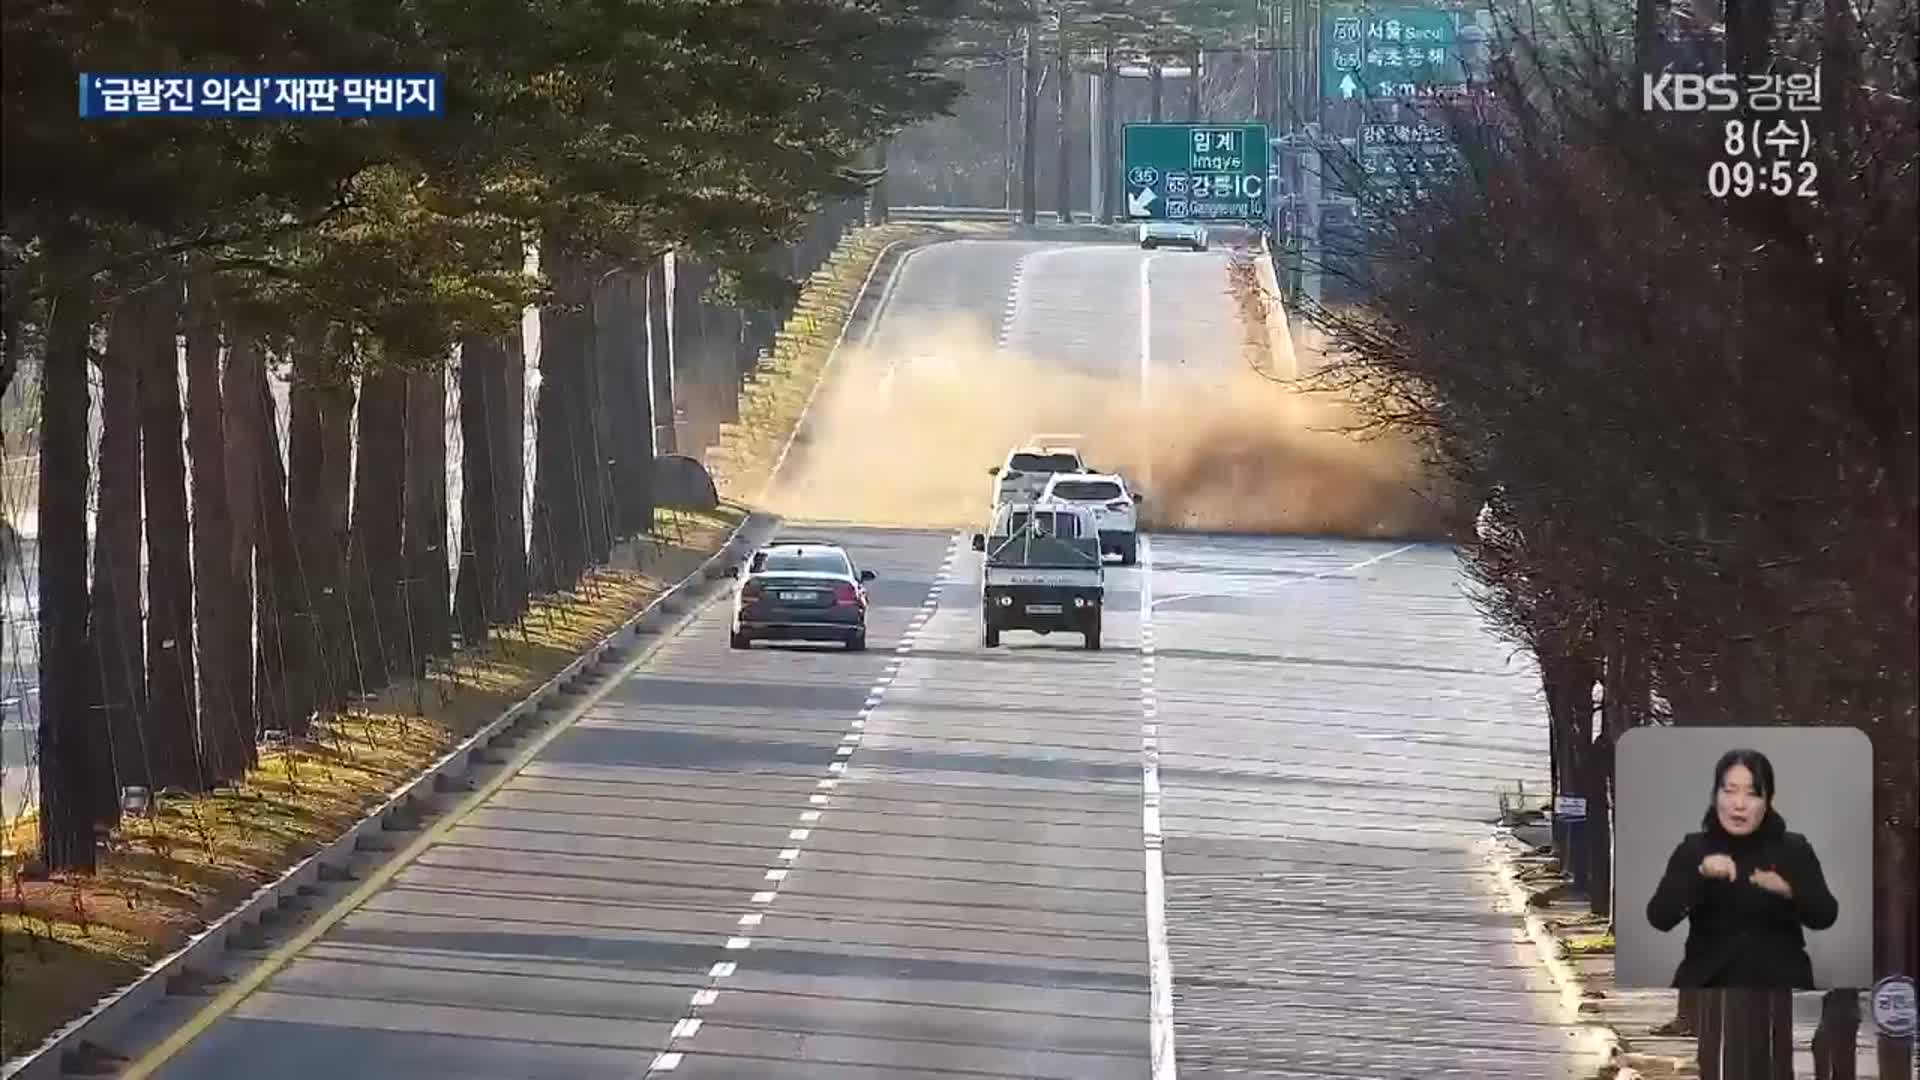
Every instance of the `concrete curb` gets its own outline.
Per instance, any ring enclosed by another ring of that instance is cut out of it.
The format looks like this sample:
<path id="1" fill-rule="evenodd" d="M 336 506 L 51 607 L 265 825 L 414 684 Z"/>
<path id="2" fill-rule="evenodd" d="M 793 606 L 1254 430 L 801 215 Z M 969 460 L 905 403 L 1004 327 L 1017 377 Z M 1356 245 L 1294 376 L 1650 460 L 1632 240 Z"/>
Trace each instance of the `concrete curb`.
<path id="1" fill-rule="evenodd" d="M 1257 283 L 1262 292 L 1267 316 L 1266 324 L 1269 352 L 1274 368 L 1274 373 L 1290 381 L 1299 379 L 1300 374 L 1299 363 L 1287 314 L 1272 258 L 1271 250 L 1263 245 L 1251 254 Z"/>
<path id="2" fill-rule="evenodd" d="M 1522 917 L 1525 930 L 1541 963 L 1559 991 L 1563 1007 L 1594 1044 L 1592 1054 L 1605 1056 L 1605 1062 L 1591 1075 L 1619 1080 L 1640 1080 L 1640 1074 L 1624 1063 L 1625 1048 L 1620 1035 L 1613 1027 L 1592 1018 L 1586 1008 L 1585 986 L 1575 969 L 1560 953 L 1557 940 L 1545 921 L 1529 904 L 1530 895 L 1519 879 L 1513 857 L 1515 853 L 1510 844 L 1495 839 L 1491 856 L 1496 868 L 1496 879 L 1503 896 Z"/>
<path id="3" fill-rule="evenodd" d="M 426 813 L 433 795 L 470 787 L 472 766 L 487 764 L 488 750 L 539 710 L 560 704 L 562 697 L 580 693 L 583 683 L 609 672 L 601 663 L 624 635 L 638 637 L 686 611 L 694 596 L 725 576 L 724 568 L 747 558 L 778 526 L 777 517 L 749 511 L 715 553 L 511 707 L 436 760 L 315 855 L 302 860 L 164 958 L 149 966 L 138 978 L 47 1038 L 37 1049 L 0 1067 L 0 1080 L 59 1080 L 85 1043 L 104 1047 L 140 1012 L 170 992 L 175 980 L 212 967 L 208 961 L 231 947 L 241 947 L 270 915 L 293 908 L 319 885 L 323 874 L 338 875 L 356 852 L 393 847 L 382 834 Z"/>

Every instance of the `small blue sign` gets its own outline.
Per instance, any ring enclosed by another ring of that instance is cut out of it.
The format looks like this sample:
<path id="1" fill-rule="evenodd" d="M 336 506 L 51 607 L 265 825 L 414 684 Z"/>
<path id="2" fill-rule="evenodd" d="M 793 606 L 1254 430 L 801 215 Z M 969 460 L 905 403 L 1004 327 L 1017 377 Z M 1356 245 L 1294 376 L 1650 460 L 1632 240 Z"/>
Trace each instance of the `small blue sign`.
<path id="1" fill-rule="evenodd" d="M 124 74 L 79 74 L 79 116 L 85 120 L 136 116 L 318 118 L 441 117 L 444 111 L 444 77 L 437 73 L 358 74 L 215 75 L 186 73 Z"/>

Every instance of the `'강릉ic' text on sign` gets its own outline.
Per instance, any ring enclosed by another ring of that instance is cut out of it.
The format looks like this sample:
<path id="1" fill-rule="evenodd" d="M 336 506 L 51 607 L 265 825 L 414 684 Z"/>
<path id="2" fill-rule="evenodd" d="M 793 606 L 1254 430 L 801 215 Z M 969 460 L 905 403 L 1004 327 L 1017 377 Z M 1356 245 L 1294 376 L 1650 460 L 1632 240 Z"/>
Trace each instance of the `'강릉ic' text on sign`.
<path id="1" fill-rule="evenodd" d="M 1123 165 L 1128 217 L 1134 220 L 1207 221 L 1257 221 L 1267 217 L 1266 185 L 1270 154 L 1265 124 L 1235 124 L 1135 123 L 1123 126 Z"/>

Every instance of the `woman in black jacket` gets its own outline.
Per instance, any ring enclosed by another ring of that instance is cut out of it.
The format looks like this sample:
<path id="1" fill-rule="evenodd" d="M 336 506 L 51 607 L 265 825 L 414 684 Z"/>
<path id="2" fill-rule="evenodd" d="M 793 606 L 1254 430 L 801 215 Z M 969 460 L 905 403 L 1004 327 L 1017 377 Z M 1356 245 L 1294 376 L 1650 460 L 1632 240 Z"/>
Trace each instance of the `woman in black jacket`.
<path id="1" fill-rule="evenodd" d="M 1690 922 L 1684 956 L 1671 983 L 1678 988 L 1815 989 L 1802 927 L 1823 931 L 1837 921 L 1838 903 L 1829 890 L 1815 852 L 1803 835 L 1790 832 L 1772 805 L 1776 789 L 1773 769 L 1767 758 L 1755 750 L 1736 749 L 1724 754 L 1715 767 L 1715 792 L 1701 831 L 1687 835 L 1673 851 L 1663 877 L 1647 905 L 1647 919 L 1655 929 L 1666 933 L 1684 919 Z"/>

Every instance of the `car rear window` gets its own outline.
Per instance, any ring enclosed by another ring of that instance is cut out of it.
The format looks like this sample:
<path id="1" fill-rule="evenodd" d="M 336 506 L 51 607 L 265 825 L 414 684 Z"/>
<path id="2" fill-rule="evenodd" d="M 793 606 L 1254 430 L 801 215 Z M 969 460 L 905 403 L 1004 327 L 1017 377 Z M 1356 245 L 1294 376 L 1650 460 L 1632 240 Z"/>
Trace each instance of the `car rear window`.
<path id="1" fill-rule="evenodd" d="M 850 563 L 844 555 L 830 551 L 808 552 L 776 551 L 762 553 L 756 557 L 752 569 L 753 573 L 824 573 L 850 576 Z"/>
<path id="2" fill-rule="evenodd" d="M 1111 481 L 1059 481 L 1052 487 L 1053 497 L 1077 501 L 1103 501 L 1121 498 L 1123 493 L 1118 483 Z"/>
<path id="3" fill-rule="evenodd" d="M 1033 518 L 1039 518 L 1039 529 L 1049 535 L 1070 539 L 1079 538 L 1079 522 L 1076 515 L 1067 513 L 1049 512 L 1032 513 L 1023 511 L 1015 511 L 1010 514 L 1008 525 L 1009 535 L 1018 533 L 1026 528 L 1028 521 Z"/>
<path id="4" fill-rule="evenodd" d="M 1074 471 L 1080 469 L 1080 463 L 1073 454 L 1033 454 L 1019 453 L 1014 455 L 1009 465 L 1009 471 L 1052 473 Z"/>

